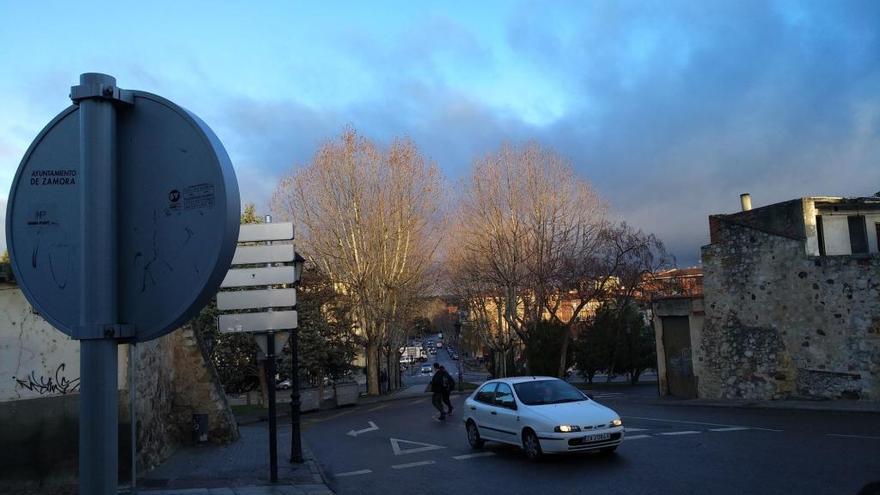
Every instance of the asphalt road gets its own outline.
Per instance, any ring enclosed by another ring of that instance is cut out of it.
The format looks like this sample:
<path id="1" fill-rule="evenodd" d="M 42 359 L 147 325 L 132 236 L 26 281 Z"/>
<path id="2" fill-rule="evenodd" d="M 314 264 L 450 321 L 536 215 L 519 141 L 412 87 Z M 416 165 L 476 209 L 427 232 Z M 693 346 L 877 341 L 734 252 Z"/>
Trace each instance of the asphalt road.
<path id="1" fill-rule="evenodd" d="M 447 371 L 458 381 L 458 361 L 451 359 L 446 349 L 441 347 L 433 357 L 429 355 L 427 360 L 420 363 L 416 363 L 410 368 L 403 372 L 403 381 L 406 386 L 427 386 L 432 374 L 424 374 L 419 373 L 419 369 L 423 363 L 431 365 L 436 362 L 446 367 Z M 463 382 L 481 383 L 486 380 L 488 373 L 484 371 L 478 372 L 470 372 L 463 368 Z"/>
<path id="2" fill-rule="evenodd" d="M 427 396 L 306 415 L 304 435 L 338 494 L 380 494 L 412 492 L 420 495 L 457 493 L 518 494 L 610 493 L 615 494 L 855 494 L 866 482 L 880 480 L 880 420 L 876 414 L 645 405 L 620 392 L 596 392 L 596 399 L 620 412 L 629 435 L 615 455 L 585 454 L 549 457 L 538 463 L 531 462 L 515 447 L 489 443 L 481 452 L 470 449 L 459 415 L 464 396 L 454 397 L 457 409 L 452 419 L 442 422 L 432 419 L 435 413 Z M 365 430 L 353 437 L 348 432 Z"/>

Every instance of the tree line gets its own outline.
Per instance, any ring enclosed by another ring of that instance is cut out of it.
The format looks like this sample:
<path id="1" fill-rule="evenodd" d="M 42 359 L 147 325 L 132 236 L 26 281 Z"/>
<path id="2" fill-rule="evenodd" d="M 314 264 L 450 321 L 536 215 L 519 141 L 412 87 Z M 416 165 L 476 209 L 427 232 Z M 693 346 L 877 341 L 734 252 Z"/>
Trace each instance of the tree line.
<path id="1" fill-rule="evenodd" d="M 342 307 L 346 310 L 327 318 L 364 347 L 369 394 L 379 394 L 382 374 L 392 386 L 398 382 L 398 349 L 404 345 L 424 296 L 443 294 L 453 297 L 466 317 L 462 330 L 492 353 L 492 373 L 501 376 L 522 372 L 563 375 L 575 359 L 587 368 L 625 372 L 638 368 L 624 355 L 640 354 L 648 328 L 642 319 L 637 326 L 633 306 L 646 275 L 672 262 L 659 239 L 615 218 L 606 200 L 559 153 L 535 143 L 509 144 L 473 161 L 469 177 L 456 185 L 445 184 L 435 164 L 426 159 L 412 140 L 396 139 L 384 148 L 350 128 L 322 145 L 310 160 L 279 180 L 270 205 L 276 217 L 296 223 L 297 249 L 307 258 L 310 268 L 337 297 L 323 308 Z"/>

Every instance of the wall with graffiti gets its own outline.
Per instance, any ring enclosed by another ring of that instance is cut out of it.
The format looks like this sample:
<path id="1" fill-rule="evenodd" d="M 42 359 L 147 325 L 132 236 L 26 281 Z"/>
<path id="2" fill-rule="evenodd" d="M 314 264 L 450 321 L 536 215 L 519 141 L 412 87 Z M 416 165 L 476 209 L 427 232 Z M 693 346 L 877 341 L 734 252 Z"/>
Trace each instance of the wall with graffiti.
<path id="1" fill-rule="evenodd" d="M 0 286 L 0 401 L 8 401 L 74 393 L 79 390 L 79 344 L 53 328 L 33 310 L 16 285 L 4 285 Z"/>

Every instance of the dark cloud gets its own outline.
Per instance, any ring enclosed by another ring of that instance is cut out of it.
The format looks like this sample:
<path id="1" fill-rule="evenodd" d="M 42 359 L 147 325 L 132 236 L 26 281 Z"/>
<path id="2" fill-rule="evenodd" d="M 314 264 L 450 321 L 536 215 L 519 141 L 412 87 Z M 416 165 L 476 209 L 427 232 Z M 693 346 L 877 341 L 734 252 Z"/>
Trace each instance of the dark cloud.
<path id="1" fill-rule="evenodd" d="M 562 116 L 547 124 L 533 124 L 511 109 L 494 106 L 456 82 L 447 71 L 479 70 L 483 76 L 499 73 L 499 56 L 461 25 L 443 17 L 431 16 L 396 38 L 377 40 L 352 29 L 337 46 L 359 65 L 375 95 L 340 105 L 319 105 L 289 94 L 269 100 L 237 96 L 207 112 L 237 165 L 244 198 L 264 206 L 279 175 L 308 160 L 320 143 L 335 136 L 347 125 L 383 143 L 398 135 L 412 137 L 452 180 L 465 176 L 471 159 L 496 149 L 501 142 L 535 139 L 571 158 L 582 175 L 595 183 L 621 218 L 662 237 L 682 264 L 697 263 L 700 244 L 707 242 L 707 215 L 737 210 L 739 192 L 751 192 L 756 206 L 807 195 L 868 195 L 880 189 L 880 15 L 880 2 L 839 2 L 803 5 L 758 1 L 657 3 L 595 2 L 588 8 L 548 10 L 528 4 L 507 20 L 506 48 L 524 68 L 566 93 L 567 106 Z M 500 88 L 508 83 L 501 77 L 494 83 Z"/>

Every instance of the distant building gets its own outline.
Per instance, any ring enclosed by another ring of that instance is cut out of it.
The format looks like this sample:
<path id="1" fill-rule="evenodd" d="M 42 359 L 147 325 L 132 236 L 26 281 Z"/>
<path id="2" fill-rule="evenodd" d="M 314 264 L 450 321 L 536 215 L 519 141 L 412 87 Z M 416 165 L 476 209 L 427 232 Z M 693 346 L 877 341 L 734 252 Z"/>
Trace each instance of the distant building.
<path id="1" fill-rule="evenodd" d="M 710 216 L 710 244 L 702 248 L 703 297 L 680 295 L 656 299 L 654 309 L 661 392 L 688 397 L 768 399 L 803 398 L 858 399 L 880 400 L 880 198 L 807 197 L 753 209 L 747 196 L 739 213 Z"/>

